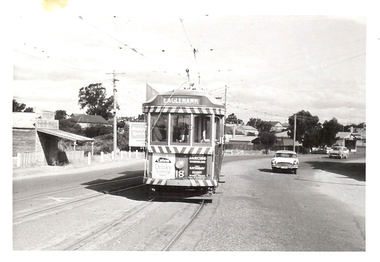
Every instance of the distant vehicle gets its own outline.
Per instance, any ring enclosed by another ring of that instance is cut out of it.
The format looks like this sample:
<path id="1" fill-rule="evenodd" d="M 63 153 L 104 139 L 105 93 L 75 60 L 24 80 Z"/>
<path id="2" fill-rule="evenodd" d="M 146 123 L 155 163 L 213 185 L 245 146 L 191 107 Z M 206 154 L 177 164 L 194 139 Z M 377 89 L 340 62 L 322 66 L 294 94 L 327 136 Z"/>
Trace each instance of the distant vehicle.
<path id="1" fill-rule="evenodd" d="M 346 147 L 340 146 L 334 146 L 330 152 L 329 153 L 329 157 L 332 158 L 341 158 L 339 159 L 348 158 L 349 156 L 349 151 Z"/>
<path id="2" fill-rule="evenodd" d="M 312 153 L 313 154 L 327 154 L 327 148 L 319 147 L 317 148 L 313 148 Z"/>
<path id="3" fill-rule="evenodd" d="M 331 152 L 332 148 L 330 147 L 326 147 L 326 153 L 329 154 Z"/>
<path id="4" fill-rule="evenodd" d="M 274 156 L 271 161 L 271 166 L 273 171 L 275 172 L 279 170 L 288 170 L 292 171 L 295 175 L 299 166 L 299 162 L 298 157 L 296 152 L 288 150 L 278 150 L 280 151 L 276 151 Z"/>

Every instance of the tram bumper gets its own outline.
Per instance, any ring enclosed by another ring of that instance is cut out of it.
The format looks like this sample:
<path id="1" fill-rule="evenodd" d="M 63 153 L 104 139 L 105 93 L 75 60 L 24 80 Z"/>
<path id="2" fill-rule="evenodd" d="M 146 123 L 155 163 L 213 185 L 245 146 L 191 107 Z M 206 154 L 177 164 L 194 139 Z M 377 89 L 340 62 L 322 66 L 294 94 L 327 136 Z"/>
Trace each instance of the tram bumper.
<path id="1" fill-rule="evenodd" d="M 148 185 L 159 186 L 170 186 L 191 187 L 217 187 L 218 185 L 218 181 L 214 179 L 212 180 L 205 180 L 185 179 L 160 179 L 148 178 L 144 178 L 144 183 Z"/>

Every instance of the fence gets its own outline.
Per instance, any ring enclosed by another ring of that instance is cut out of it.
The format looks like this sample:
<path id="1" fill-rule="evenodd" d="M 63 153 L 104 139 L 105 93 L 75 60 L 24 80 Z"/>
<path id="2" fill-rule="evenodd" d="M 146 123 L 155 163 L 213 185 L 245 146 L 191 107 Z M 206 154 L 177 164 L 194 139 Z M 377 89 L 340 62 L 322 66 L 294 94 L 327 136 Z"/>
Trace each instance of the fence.
<path id="1" fill-rule="evenodd" d="M 72 164 L 78 163 L 82 163 L 86 161 L 87 161 L 85 157 L 84 151 L 64 151 L 66 152 L 62 152 L 62 157 L 59 158 L 59 162 L 62 163 L 74 163 Z M 66 159 L 65 157 L 66 155 Z"/>
<path id="2" fill-rule="evenodd" d="M 243 144 L 231 143 L 227 143 L 226 145 L 226 149 L 229 150 L 245 150 L 247 151 L 252 150 L 259 150 L 263 149 L 263 146 L 259 144 Z"/>
<path id="3" fill-rule="evenodd" d="M 17 157 L 13 157 L 13 166 L 20 167 L 28 166 L 36 164 L 36 153 L 32 152 L 34 153 L 17 153 Z"/>
<path id="4" fill-rule="evenodd" d="M 91 164 L 91 162 L 98 163 L 120 161 L 133 158 L 134 159 L 143 159 L 146 153 L 142 152 L 121 151 L 116 154 L 110 153 L 104 154 L 102 151 L 100 155 L 95 155 L 91 156 L 91 154 L 85 155 L 85 151 L 59 151 L 57 157 L 52 159 L 52 165 L 78 164 Z M 42 164 L 41 160 L 37 161 L 37 157 L 36 153 L 17 153 L 17 157 L 13 157 L 13 167 L 25 167 L 39 165 L 46 165 L 46 162 Z"/>

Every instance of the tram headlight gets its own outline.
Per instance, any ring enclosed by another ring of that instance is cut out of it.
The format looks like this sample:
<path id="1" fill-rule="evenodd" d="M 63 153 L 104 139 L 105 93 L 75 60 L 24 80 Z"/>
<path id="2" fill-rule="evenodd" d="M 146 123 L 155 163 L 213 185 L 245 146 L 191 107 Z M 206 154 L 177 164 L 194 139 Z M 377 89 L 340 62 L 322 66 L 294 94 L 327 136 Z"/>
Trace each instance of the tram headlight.
<path id="1" fill-rule="evenodd" d="M 182 169 L 183 168 L 185 164 L 183 160 L 177 160 L 175 164 L 176 168 L 178 169 Z"/>

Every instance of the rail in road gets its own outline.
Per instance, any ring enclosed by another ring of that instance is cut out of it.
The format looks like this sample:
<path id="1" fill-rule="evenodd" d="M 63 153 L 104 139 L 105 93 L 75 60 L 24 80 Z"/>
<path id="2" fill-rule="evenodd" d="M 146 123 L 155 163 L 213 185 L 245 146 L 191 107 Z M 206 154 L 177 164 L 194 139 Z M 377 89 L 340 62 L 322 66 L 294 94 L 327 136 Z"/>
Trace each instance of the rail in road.
<path id="1" fill-rule="evenodd" d="M 133 189 L 137 187 L 143 187 L 143 184 L 138 184 L 136 185 L 115 189 L 101 193 L 92 194 L 77 198 L 66 202 L 64 197 L 61 202 L 57 196 L 58 201 L 52 205 L 39 207 L 34 207 L 31 209 L 24 209 L 19 212 L 14 214 L 13 220 L 14 226 L 27 220 L 40 218 L 42 216 L 48 214 L 52 211 L 74 205 L 75 204 L 80 204 L 86 201 L 91 200 L 95 198 L 102 197 L 106 194 L 113 194 L 124 191 Z M 26 202 L 32 200 L 37 200 L 42 197 L 47 197 L 54 198 L 50 196 L 73 191 L 85 188 L 82 186 L 76 186 L 74 187 L 68 188 L 60 190 L 56 190 L 44 193 L 26 197 L 14 200 L 13 203 L 14 204 Z M 102 186 L 106 185 L 119 184 L 120 182 L 141 179 L 141 175 L 122 179 L 96 183 L 92 184 L 92 186 Z"/>
<path id="2" fill-rule="evenodd" d="M 128 178 L 88 183 L 84 186 L 76 186 L 59 190 L 55 190 L 13 200 L 16 207 L 13 220 L 14 231 L 24 235 L 15 239 L 15 250 L 107 250 L 107 245 L 123 242 L 123 235 L 142 235 L 139 240 L 133 237 L 125 239 L 138 245 L 131 250 L 156 250 L 169 251 L 181 238 L 201 212 L 205 205 L 205 201 L 195 200 L 187 200 L 181 201 L 150 198 L 144 199 L 144 193 L 140 201 L 131 201 L 126 198 L 127 191 L 132 190 L 136 192 L 148 191 L 147 186 L 139 181 L 141 175 Z M 76 221 L 70 219 L 77 219 L 78 215 L 93 209 L 99 209 L 117 199 L 120 212 L 114 212 L 116 207 L 109 207 L 108 210 L 114 210 L 103 220 L 93 220 L 97 223 L 89 224 L 85 216 Z M 78 230 L 71 230 L 72 224 L 80 224 L 84 225 Z M 130 244 L 125 244 L 125 247 L 120 247 L 116 250 L 130 250 Z M 32 231 L 47 232 L 46 235 L 39 236 Z M 48 233 L 52 233 L 52 238 L 47 237 Z M 93 189 L 90 194 L 85 189 Z M 146 197 L 150 197 L 147 192 Z"/>

